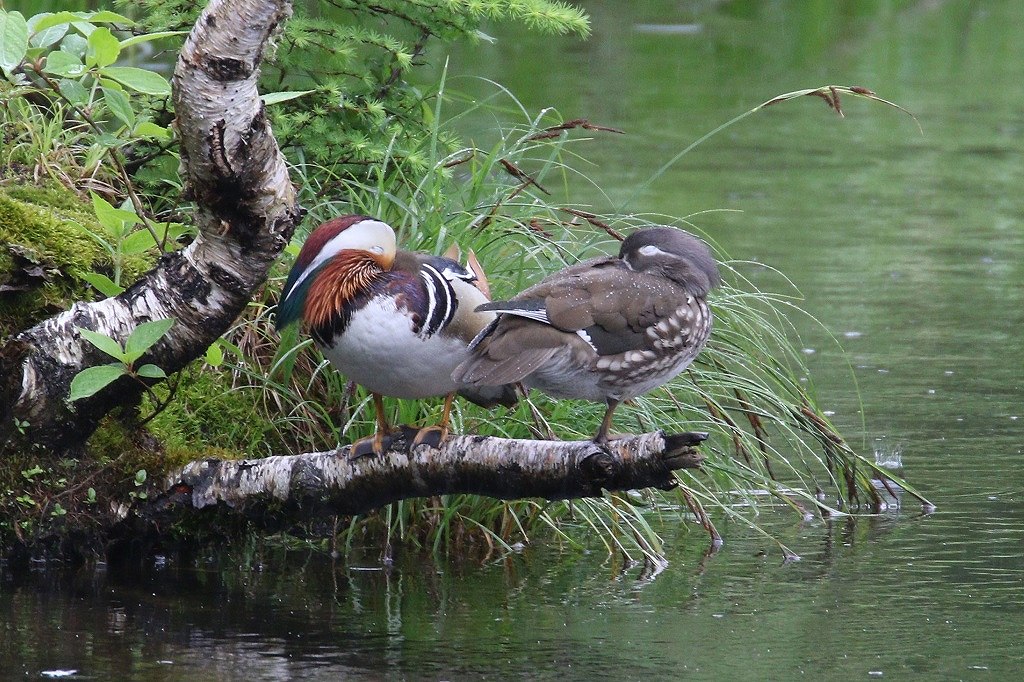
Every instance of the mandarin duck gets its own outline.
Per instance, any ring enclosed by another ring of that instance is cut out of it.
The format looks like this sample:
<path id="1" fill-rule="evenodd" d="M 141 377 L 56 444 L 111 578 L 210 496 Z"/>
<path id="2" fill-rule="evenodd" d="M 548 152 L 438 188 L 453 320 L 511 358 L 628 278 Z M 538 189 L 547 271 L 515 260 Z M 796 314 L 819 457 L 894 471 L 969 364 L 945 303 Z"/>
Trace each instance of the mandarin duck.
<path id="1" fill-rule="evenodd" d="M 689 234 L 673 227 L 651 227 L 636 231 L 622 242 L 618 257 L 598 257 L 569 267 L 549 276 L 510 300 L 483 304 L 477 310 L 499 314 L 470 344 L 471 357 L 458 366 L 453 375 L 456 382 L 474 386 L 503 385 L 518 382 L 558 398 L 575 398 L 606 402 L 607 408 L 594 442 L 607 443 L 613 414 L 620 403 L 650 391 L 677 376 L 694 360 L 709 338 L 713 318 L 704 297 L 721 281 L 716 263 L 706 244 Z"/>
<path id="2" fill-rule="evenodd" d="M 376 414 L 376 433 L 353 444 L 351 455 L 382 454 L 392 433 L 384 414 L 382 396 L 411 399 L 445 395 L 441 425 L 418 430 L 412 444 L 430 442 L 435 445 L 446 436 L 452 401 L 456 392 L 482 406 L 515 405 L 516 395 L 513 386 L 462 387 L 451 377 L 455 367 L 468 358 L 468 344 L 495 316 L 494 312 L 474 310 L 489 299 L 478 287 L 478 277 L 452 259 L 397 249 L 395 231 L 388 224 L 364 215 L 345 215 L 323 223 L 309 234 L 288 276 L 277 311 L 276 326 L 279 330 L 300 319 L 327 359 L 349 379 L 370 390 Z"/>

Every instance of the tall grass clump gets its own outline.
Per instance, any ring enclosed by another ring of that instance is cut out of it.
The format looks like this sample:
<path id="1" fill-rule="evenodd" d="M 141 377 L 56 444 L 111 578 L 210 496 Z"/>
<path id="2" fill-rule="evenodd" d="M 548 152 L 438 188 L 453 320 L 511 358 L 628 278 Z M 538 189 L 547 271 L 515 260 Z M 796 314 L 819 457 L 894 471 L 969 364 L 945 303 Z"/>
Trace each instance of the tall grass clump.
<path id="1" fill-rule="evenodd" d="M 761 290 L 743 276 L 734 261 L 718 247 L 726 282 L 711 298 L 716 325 L 708 348 L 682 377 L 622 408 L 616 419 L 626 430 L 711 431 L 704 472 L 680 474 L 678 491 L 621 495 L 573 502 L 497 501 L 465 495 L 397 502 L 383 512 L 352 521 L 342 533 L 345 544 L 372 531 L 385 534 L 386 544 L 402 539 L 440 550 L 457 541 L 479 539 L 488 547 L 506 549 L 539 533 L 574 546 L 597 542 L 611 551 L 657 559 L 662 547 L 656 522 L 688 516 L 714 532 L 712 518 L 736 519 L 756 526 L 756 516 L 770 498 L 799 515 L 830 515 L 880 508 L 885 502 L 874 480 L 894 481 L 893 475 L 854 451 L 826 419 L 806 381 L 808 370 L 795 346 L 790 316 L 802 315 L 797 296 Z M 563 120 L 554 109 L 532 116 L 508 93 L 515 105 L 500 109 L 521 114 L 496 130 L 488 145 L 448 149 L 434 143 L 454 118 L 483 113 L 475 110 L 493 105 L 465 100 L 446 90 L 443 79 L 433 100 L 435 126 L 421 153 L 431 162 L 425 174 L 413 175 L 387 161 L 363 180 L 349 182 L 347 194 L 314 201 L 304 233 L 329 216 L 353 211 L 378 216 L 395 226 L 405 247 L 443 254 L 456 243 L 463 252 L 472 250 L 486 267 L 494 299 L 511 296 L 552 271 L 600 253 L 615 252 L 621 234 L 650 223 L 677 225 L 715 241 L 688 218 L 641 214 L 597 214 L 592 207 L 554 199 L 551 191 L 586 178 L 584 145 L 600 143 L 588 122 Z M 258 385 L 270 376 L 275 403 L 293 406 L 281 412 L 281 431 L 301 429 L 309 443 L 332 447 L 341 433 L 347 441 L 373 432 L 372 411 L 361 389 L 322 381 L 332 372 L 308 342 L 289 339 L 251 375 Z M 582 401 L 552 400 L 535 391 L 515 409 L 490 411 L 457 401 L 454 419 L 455 430 L 512 437 L 590 438 L 601 418 L 603 406 Z M 440 416 L 440 401 L 395 401 L 397 421 L 429 423 Z M 297 168 L 312 196 L 322 196 L 323 169 Z M 318 377 L 327 393 L 313 395 L 307 377 Z M 272 283 L 263 304 L 269 311 L 279 284 Z M 331 408 L 341 406 L 333 422 L 322 421 Z M 305 236 L 299 233 L 293 251 Z"/>

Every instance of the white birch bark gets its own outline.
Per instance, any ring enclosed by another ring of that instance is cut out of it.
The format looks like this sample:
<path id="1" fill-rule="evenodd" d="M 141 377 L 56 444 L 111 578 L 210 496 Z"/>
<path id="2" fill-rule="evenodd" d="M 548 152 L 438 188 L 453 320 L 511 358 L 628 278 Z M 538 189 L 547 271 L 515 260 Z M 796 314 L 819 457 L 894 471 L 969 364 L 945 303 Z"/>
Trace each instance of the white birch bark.
<path id="1" fill-rule="evenodd" d="M 669 490 L 677 485 L 673 470 L 700 467 L 703 457 L 696 447 L 707 435 L 698 432 L 671 435 L 655 432 L 615 439 L 603 448 L 591 441 L 555 441 L 519 440 L 470 435 L 448 437 L 437 449 L 422 445 L 408 452 L 403 443 L 381 456 L 349 457 L 347 447 L 334 451 L 241 460 L 205 460 L 192 462 L 167 477 L 160 488 L 150 492 L 150 502 L 136 510 L 143 518 L 213 508 L 231 513 L 260 516 L 272 505 L 276 522 L 290 516 L 304 520 L 321 513 L 348 514 L 364 513 L 400 499 L 447 494 L 480 494 L 502 499 L 533 497 L 563 499 L 602 495 L 602 490 L 625 490 L 655 487 Z"/>
<path id="2" fill-rule="evenodd" d="M 156 267 L 120 295 L 97 302 L 84 302 L 15 336 L 0 351 L 0 447 L 12 444 L 14 417 L 22 424 L 21 442 L 50 449 L 72 451 L 92 433 L 100 419 L 113 408 L 136 401 L 144 386 L 130 378 L 123 378 L 96 395 L 70 405 L 67 401 L 71 380 L 84 368 L 112 361 L 83 339 L 75 328 L 90 329 L 123 342 L 142 321 L 173 318 L 176 325 L 142 358 L 172 374 L 202 354 L 230 325 L 267 277 L 269 268 L 286 245 L 301 214 L 286 166 L 273 136 L 257 88 L 260 59 L 274 33 L 291 12 L 290 0 L 212 0 L 198 21 L 179 56 L 172 84 L 181 154 L 181 172 L 189 197 L 195 201 L 199 236 L 186 249 L 163 256 Z"/>

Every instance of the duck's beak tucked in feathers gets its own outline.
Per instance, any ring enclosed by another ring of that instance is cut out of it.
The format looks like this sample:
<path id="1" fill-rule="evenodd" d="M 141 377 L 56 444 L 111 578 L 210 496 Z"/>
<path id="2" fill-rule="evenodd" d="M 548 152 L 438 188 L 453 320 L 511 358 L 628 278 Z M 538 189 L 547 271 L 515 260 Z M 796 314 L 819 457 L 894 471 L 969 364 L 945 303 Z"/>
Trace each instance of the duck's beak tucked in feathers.
<path id="1" fill-rule="evenodd" d="M 607 410 L 594 440 L 606 442 L 616 405 L 666 383 L 685 369 L 705 345 L 711 329 L 711 313 L 704 296 L 720 281 L 717 265 L 708 247 L 696 237 L 675 228 L 659 226 L 638 230 L 624 240 L 618 257 L 593 258 L 553 274 L 509 301 L 489 303 L 476 309 L 496 312 L 499 318 L 485 328 L 470 345 L 471 357 L 458 366 L 452 376 L 458 382 L 477 387 L 516 382 L 539 389 L 556 398 L 578 398 L 606 402 Z"/>

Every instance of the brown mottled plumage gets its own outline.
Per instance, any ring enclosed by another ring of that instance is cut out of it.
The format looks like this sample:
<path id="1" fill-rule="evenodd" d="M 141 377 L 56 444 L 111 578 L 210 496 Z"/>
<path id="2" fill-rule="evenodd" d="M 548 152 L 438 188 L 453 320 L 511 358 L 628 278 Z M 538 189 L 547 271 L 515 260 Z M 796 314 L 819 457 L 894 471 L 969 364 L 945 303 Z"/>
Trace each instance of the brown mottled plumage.
<path id="1" fill-rule="evenodd" d="M 607 441 L 612 415 L 618 404 L 660 386 L 684 370 L 704 346 L 711 331 L 711 314 L 704 297 L 720 281 L 717 266 L 706 245 L 691 235 L 675 228 L 656 227 L 639 230 L 623 241 L 618 257 L 595 258 L 553 274 L 509 301 L 488 303 L 477 309 L 498 312 L 500 317 L 481 332 L 471 346 L 472 356 L 455 370 L 454 380 L 471 385 L 486 385 L 519 382 L 559 398 L 580 398 L 607 402 L 608 408 L 595 440 Z"/>

